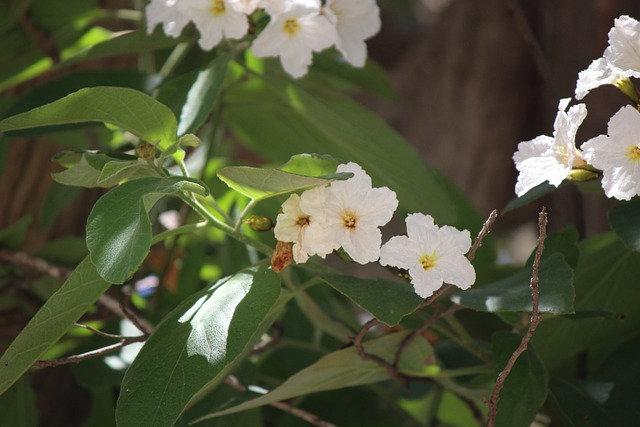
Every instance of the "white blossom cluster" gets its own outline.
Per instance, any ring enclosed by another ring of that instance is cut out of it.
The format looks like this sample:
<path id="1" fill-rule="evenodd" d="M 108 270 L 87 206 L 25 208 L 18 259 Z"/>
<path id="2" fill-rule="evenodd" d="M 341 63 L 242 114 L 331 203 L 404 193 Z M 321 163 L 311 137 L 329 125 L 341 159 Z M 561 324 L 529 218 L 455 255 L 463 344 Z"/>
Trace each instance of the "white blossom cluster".
<path id="1" fill-rule="evenodd" d="M 587 114 L 586 106 L 582 104 L 572 106 L 566 111 L 570 98 L 561 99 L 559 109 L 555 122 L 553 137 L 541 136 L 529 141 L 521 142 L 513 158 L 519 174 L 515 190 L 519 197 L 546 180 L 556 187 L 577 168 L 602 174 L 602 186 L 607 196 L 622 200 L 629 200 L 640 193 L 640 114 L 638 101 L 640 97 L 630 78 L 640 78 L 640 22 L 628 16 L 621 16 L 615 20 L 614 26 L 609 33 L 609 44 L 602 57 L 596 60 L 585 70 L 580 72 L 575 91 L 576 99 L 580 100 L 594 88 L 607 84 L 615 85 L 633 100 L 635 107 L 629 105 L 622 108 L 608 121 L 608 135 L 601 135 L 586 141 L 578 150 L 575 140 L 577 131 Z"/>
<path id="2" fill-rule="evenodd" d="M 317 255 L 323 258 L 340 247 L 356 262 L 363 264 L 379 261 L 384 266 L 390 265 L 408 270 L 416 293 L 425 298 L 431 295 L 446 282 L 467 290 L 475 281 L 475 270 L 464 255 L 471 247 L 470 233 L 447 226 L 440 228 L 435 225 L 432 216 L 411 213 L 406 219 L 408 236 L 395 236 L 383 245 L 380 227 L 389 222 L 398 205 L 396 193 L 386 187 L 373 188 L 371 179 L 361 167 L 353 162 L 338 166 L 337 172 L 348 172 L 353 174 L 352 178 L 307 190 L 300 195 L 293 193 L 282 206 L 282 213 L 278 215 L 274 232 L 279 241 L 293 243 L 293 258 L 298 264 L 307 261 L 310 256 Z"/>
<path id="3" fill-rule="evenodd" d="M 249 18 L 257 9 L 266 12 L 270 17 L 269 23 L 253 42 L 251 51 L 258 57 L 279 57 L 285 71 L 296 78 L 305 76 L 312 61 L 312 54 L 334 46 L 352 66 L 363 67 L 367 54 L 366 40 L 376 34 L 381 26 L 379 9 L 375 0 L 277 0 L 151 0 L 146 9 L 148 31 L 152 32 L 156 25 L 162 24 L 165 34 L 176 38 L 189 22 L 193 22 L 200 34 L 199 44 L 202 49 L 209 50 L 218 45 L 223 39 L 243 39 L 249 31 Z"/>

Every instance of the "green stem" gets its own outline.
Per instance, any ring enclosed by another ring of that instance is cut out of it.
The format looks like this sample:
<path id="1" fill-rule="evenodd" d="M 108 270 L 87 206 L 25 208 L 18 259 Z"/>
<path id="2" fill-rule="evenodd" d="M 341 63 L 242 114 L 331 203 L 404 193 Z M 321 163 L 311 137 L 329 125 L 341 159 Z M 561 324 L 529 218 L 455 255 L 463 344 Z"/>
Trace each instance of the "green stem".
<path id="1" fill-rule="evenodd" d="M 153 237 L 151 245 L 153 245 L 167 239 L 172 236 L 186 233 L 202 229 L 210 225 L 208 222 L 200 222 L 202 223 L 190 224 L 186 225 L 162 232 Z"/>
<path id="2" fill-rule="evenodd" d="M 171 74 L 184 58 L 191 48 L 193 43 L 186 42 L 182 42 L 177 45 L 170 54 L 160 69 L 159 74 L 164 77 L 168 77 Z"/>
<path id="3" fill-rule="evenodd" d="M 116 19 L 130 21 L 141 22 L 144 17 L 144 13 L 138 10 L 125 9 L 111 10 L 100 9 L 95 12 L 94 16 L 98 18 L 109 19 Z"/>
<path id="4" fill-rule="evenodd" d="M 269 246 L 246 235 L 236 230 L 230 226 L 222 222 L 208 211 L 207 209 L 194 198 L 192 198 L 188 195 L 183 193 L 179 193 L 180 198 L 202 216 L 210 225 L 219 229 L 235 239 L 254 248 L 258 251 L 270 257 L 274 250 Z"/>
<path id="5" fill-rule="evenodd" d="M 244 218 L 251 209 L 255 206 L 257 202 L 253 199 L 250 200 L 250 201 L 243 210 L 239 216 L 236 223 L 234 228 L 236 231 L 239 230 L 243 222 Z"/>
<path id="6" fill-rule="evenodd" d="M 495 370 L 483 365 L 479 366 L 475 366 L 463 368 L 453 369 L 444 371 L 437 375 L 438 378 L 448 378 L 468 375 L 495 374 Z"/>

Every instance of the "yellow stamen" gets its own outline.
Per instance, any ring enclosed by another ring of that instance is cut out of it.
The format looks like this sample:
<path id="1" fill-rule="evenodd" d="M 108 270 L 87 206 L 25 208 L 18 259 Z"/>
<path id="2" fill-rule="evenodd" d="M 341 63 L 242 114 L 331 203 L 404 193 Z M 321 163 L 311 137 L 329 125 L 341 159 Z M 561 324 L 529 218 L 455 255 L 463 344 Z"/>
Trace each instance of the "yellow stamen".
<path id="1" fill-rule="evenodd" d="M 425 271 L 430 269 L 436 265 L 437 257 L 435 252 L 429 255 L 426 254 L 422 256 L 419 260 L 419 261 L 422 265 Z"/>
<path id="2" fill-rule="evenodd" d="M 355 229 L 356 227 L 357 221 L 357 217 L 351 213 L 347 212 L 342 215 L 342 217 L 345 227 L 346 227 L 350 229 Z"/>
<path id="3" fill-rule="evenodd" d="M 284 22 L 283 29 L 289 36 L 295 36 L 298 31 L 299 31 L 300 27 L 300 25 L 296 19 L 288 19 Z"/>
<path id="4" fill-rule="evenodd" d="M 213 0 L 213 3 L 209 10 L 216 16 L 222 15 L 226 13 L 226 8 L 225 4 L 223 0 Z"/>
<path id="5" fill-rule="evenodd" d="M 640 147 L 638 146 L 633 146 L 628 149 L 628 150 L 626 154 L 631 160 L 636 161 L 640 161 Z"/>

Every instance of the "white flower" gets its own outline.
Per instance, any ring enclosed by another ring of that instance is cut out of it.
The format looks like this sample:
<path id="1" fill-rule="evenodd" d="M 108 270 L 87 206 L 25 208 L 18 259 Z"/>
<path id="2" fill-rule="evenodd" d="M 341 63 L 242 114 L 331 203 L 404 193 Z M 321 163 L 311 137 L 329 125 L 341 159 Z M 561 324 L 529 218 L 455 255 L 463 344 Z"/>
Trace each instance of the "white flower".
<path id="1" fill-rule="evenodd" d="M 608 32 L 609 44 L 602 57 L 592 62 L 588 69 L 580 72 L 575 91 L 576 99 L 580 100 L 593 89 L 606 84 L 617 84 L 621 79 L 631 77 L 640 77 L 640 22 L 628 16 L 621 16 L 614 21 L 614 27 Z"/>
<path id="2" fill-rule="evenodd" d="M 622 200 L 627 200 L 636 195 L 640 195 L 640 113 L 631 106 L 625 106 L 616 113 L 610 120 L 608 126 L 608 136 L 602 135 L 589 140 L 582 146 L 584 159 L 593 166 L 603 171 L 602 185 L 607 196 Z"/>
<path id="3" fill-rule="evenodd" d="M 566 114 L 565 109 L 571 99 L 565 98 L 559 101 L 558 113 L 554 125 L 554 137 L 540 136 L 532 140 L 521 142 L 518 146 L 518 151 L 512 156 L 519 173 L 518 180 L 515 188 L 516 194 L 520 197 L 536 186 L 546 181 L 557 187 L 570 174 L 572 167 L 584 165 L 580 152 L 575 148 L 575 138 L 578 128 L 588 113 L 584 104 L 572 106 Z"/>
<path id="4" fill-rule="evenodd" d="M 238 12 L 247 14 L 248 15 L 254 12 L 260 6 L 261 0 L 228 0 L 228 5 Z"/>
<path id="5" fill-rule="evenodd" d="M 380 12 L 375 0 L 327 0 L 326 5 L 324 10 L 331 21 L 335 23 L 338 36 L 336 43 L 336 47 L 349 63 L 357 67 L 361 67 L 365 64 L 367 53 L 367 47 L 364 41 L 376 34 L 380 29 L 381 25 L 380 16 Z"/>
<path id="6" fill-rule="evenodd" d="M 576 99 L 581 100 L 593 89 L 606 84 L 614 84 L 623 77 L 615 73 L 615 72 L 607 61 L 603 58 L 599 58 L 591 63 L 588 69 L 580 72 L 578 78 L 575 91 L 575 95 Z"/>
<path id="7" fill-rule="evenodd" d="M 292 250 L 294 259 L 297 263 L 301 263 L 306 262 L 310 255 L 316 254 L 309 248 L 309 241 L 307 237 L 307 231 L 310 225 L 319 222 L 324 222 L 324 215 L 322 208 L 325 202 L 328 191 L 326 187 L 317 187 L 306 191 L 300 196 L 293 194 L 287 199 L 282 206 L 283 212 L 278 215 L 274 232 L 276 239 L 285 242 L 293 242 L 293 246 Z M 320 255 L 324 256 L 331 252 L 333 248 L 327 252 Z M 315 214 L 309 214 L 305 211 L 311 211 Z"/>
<path id="8" fill-rule="evenodd" d="M 201 36 L 199 40 L 199 44 L 203 50 L 209 50 L 219 44 L 223 37 L 230 39 L 238 39 L 243 37 L 248 31 L 248 20 L 246 15 L 237 11 L 232 7 L 230 7 L 229 0 L 179 0 L 178 5 L 178 10 L 191 21 L 193 21 Z"/>
<path id="9" fill-rule="evenodd" d="M 614 21 L 614 26 L 609 33 L 609 45 L 604 53 L 604 57 L 618 74 L 625 77 L 635 77 L 640 78 L 640 22 L 628 16 L 621 16 Z"/>
<path id="10" fill-rule="evenodd" d="M 385 187 L 379 188 L 373 188 L 371 179 L 360 166 L 354 163 L 339 165 L 337 172 L 349 172 L 355 175 L 346 181 L 334 181 L 329 188 L 326 201 L 322 209 L 309 209 L 304 211 L 313 215 L 324 215 L 324 222 L 315 222 L 310 225 L 307 231 L 307 238 L 312 251 L 322 256 L 341 246 L 353 260 L 361 264 L 375 261 L 380 257 L 381 235 L 379 228 L 389 222 L 398 204 L 395 192 Z"/>
<path id="11" fill-rule="evenodd" d="M 161 23 L 163 24 L 163 29 L 166 35 L 170 36 L 175 38 L 179 36 L 182 30 L 190 20 L 186 17 L 178 10 L 177 5 L 178 0 L 151 0 L 151 2 L 147 5 L 145 10 L 147 22 L 147 31 L 150 35 L 156 26 Z"/>
<path id="12" fill-rule="evenodd" d="M 307 72 L 309 66 L 312 62 L 312 53 L 326 49 L 335 43 L 337 37 L 335 28 L 327 18 L 320 13 L 320 2 L 307 0 L 291 0 L 283 12 L 272 17 L 271 21 L 253 43 L 252 50 L 255 56 L 260 57 L 279 56 L 283 67 L 287 73 L 296 78 L 304 76 Z"/>
<path id="13" fill-rule="evenodd" d="M 471 244 L 470 232 L 466 230 L 461 231 L 449 226 L 439 227 L 434 224 L 433 218 L 429 215 L 415 213 L 408 216 L 406 220 L 408 236 L 394 236 L 381 249 L 380 264 L 384 266 L 390 265 L 408 270 L 411 277 L 411 281 L 417 294 L 424 298 L 429 297 L 445 283 L 452 284 L 462 289 L 467 289 L 475 282 L 476 276 L 474 268 L 464 254 L 469 251 Z"/>

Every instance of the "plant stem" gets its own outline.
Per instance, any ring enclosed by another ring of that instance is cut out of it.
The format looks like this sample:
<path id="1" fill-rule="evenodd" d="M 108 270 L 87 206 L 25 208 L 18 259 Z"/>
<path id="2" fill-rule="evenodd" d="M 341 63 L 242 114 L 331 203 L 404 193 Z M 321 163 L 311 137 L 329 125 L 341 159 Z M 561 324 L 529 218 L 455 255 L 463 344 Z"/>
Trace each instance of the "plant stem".
<path id="1" fill-rule="evenodd" d="M 192 44 L 188 42 L 182 42 L 177 45 L 170 54 L 160 69 L 159 74 L 163 77 L 168 77 L 175 69 L 184 58 L 191 48 Z"/>
<path id="2" fill-rule="evenodd" d="M 206 208 L 195 199 L 184 193 L 179 193 L 180 198 L 202 216 L 209 223 L 207 224 L 219 229 L 235 239 L 254 248 L 265 255 L 269 256 L 273 253 L 273 249 L 269 246 L 244 234 L 228 225 L 222 222 L 208 211 Z"/>
<path id="3" fill-rule="evenodd" d="M 186 225 L 162 232 L 153 237 L 151 245 L 153 245 L 168 238 L 173 236 L 190 232 L 205 228 L 205 227 L 209 226 L 209 222 L 200 222 L 202 223 L 190 224 Z"/>

